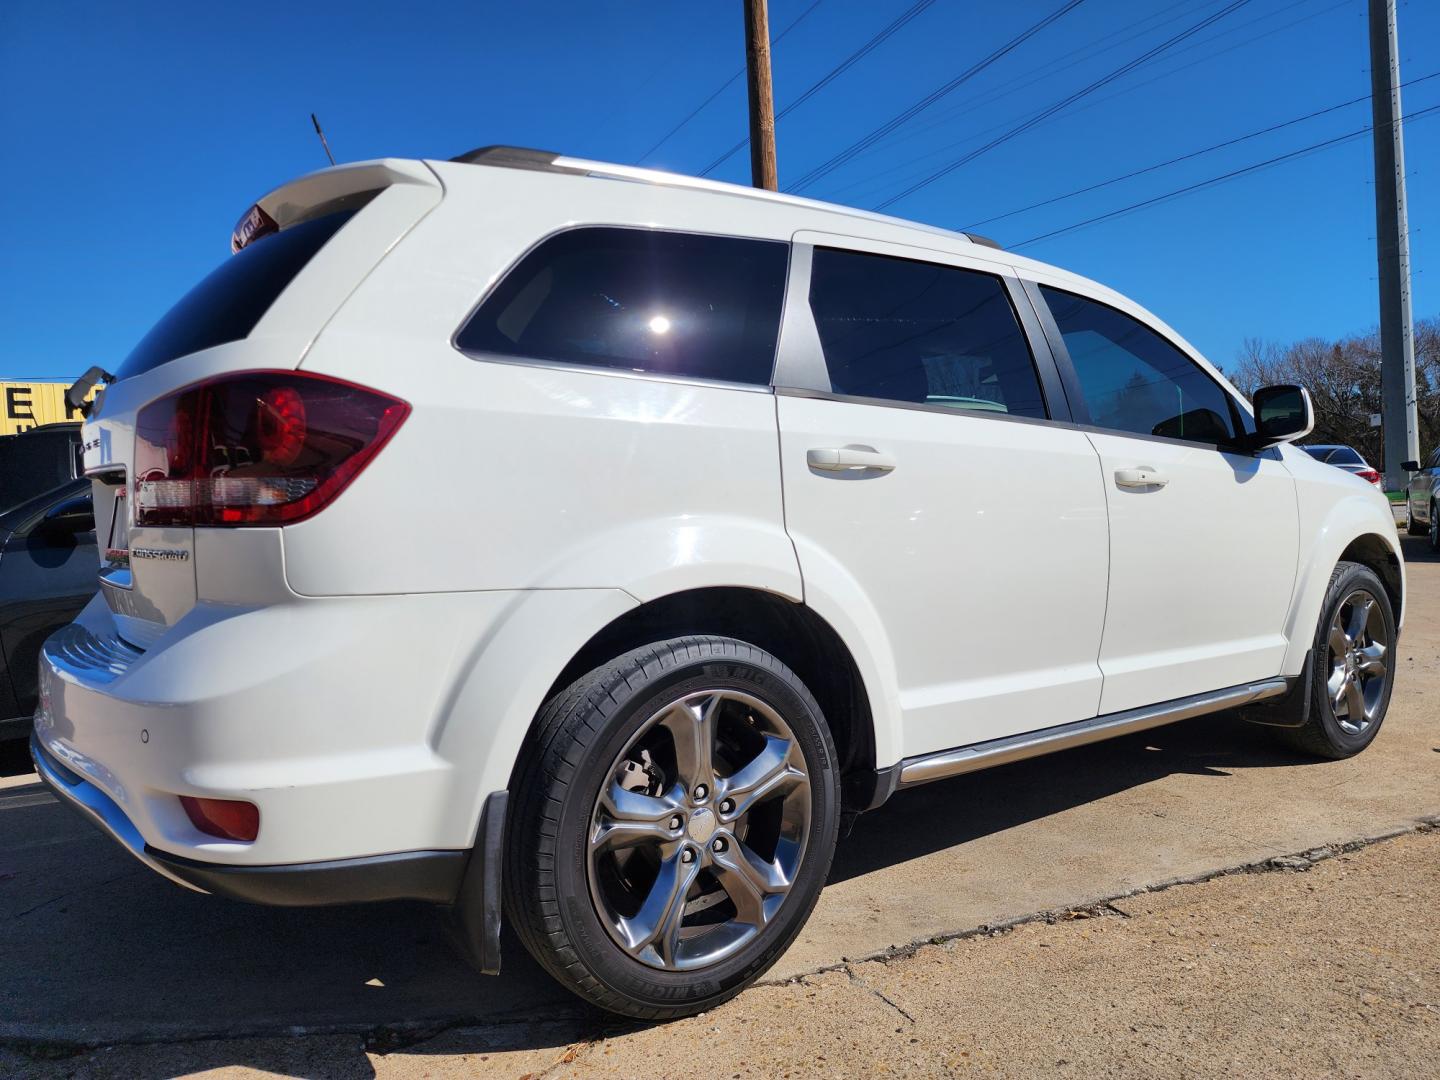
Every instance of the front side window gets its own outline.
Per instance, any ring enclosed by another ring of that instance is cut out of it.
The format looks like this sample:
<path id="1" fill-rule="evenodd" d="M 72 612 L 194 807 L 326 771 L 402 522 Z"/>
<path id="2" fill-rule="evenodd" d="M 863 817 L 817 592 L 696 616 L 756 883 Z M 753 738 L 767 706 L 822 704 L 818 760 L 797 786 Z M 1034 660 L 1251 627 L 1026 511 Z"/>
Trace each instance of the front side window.
<path id="1" fill-rule="evenodd" d="M 783 298 L 789 246 L 780 242 L 635 229 L 598 227 L 569 230 L 548 239 L 524 257 L 496 288 L 455 338 L 461 350 L 595 367 L 761 385 L 771 380 Z"/>
<path id="2" fill-rule="evenodd" d="M 1139 321 L 1103 304 L 1045 286 L 1040 287 L 1063 338 L 1094 425 L 1144 435 L 1152 435 L 1220 445 L 1234 439 L 1234 423 L 1229 397 L 1197 364 L 1162 336 Z"/>
<path id="3" fill-rule="evenodd" d="M 835 249 L 815 248 L 809 297 L 834 393 L 966 410 L 1045 418 L 1045 405 L 1030 349 L 1001 280 L 993 275 L 947 266 Z"/>

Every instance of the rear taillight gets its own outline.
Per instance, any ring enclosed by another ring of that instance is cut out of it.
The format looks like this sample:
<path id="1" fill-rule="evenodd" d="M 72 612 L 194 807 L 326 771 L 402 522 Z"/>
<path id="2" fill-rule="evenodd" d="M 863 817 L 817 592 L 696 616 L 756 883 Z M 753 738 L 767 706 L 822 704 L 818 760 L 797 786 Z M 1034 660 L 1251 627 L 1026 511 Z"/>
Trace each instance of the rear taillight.
<path id="1" fill-rule="evenodd" d="M 300 372 L 250 372 L 227 375 L 187 387 L 140 409 L 136 426 L 134 522 L 140 526 L 194 526 L 283 525 L 311 516 L 335 499 L 384 445 L 409 413 L 408 403 L 342 380 Z"/>
<path id="2" fill-rule="evenodd" d="M 199 831 L 216 838 L 247 842 L 253 842 L 258 835 L 259 821 L 259 809 L 254 804 L 244 801 L 180 796 L 180 801 L 193 826 Z"/>
<path id="3" fill-rule="evenodd" d="M 1377 470 L 1367 468 L 1356 471 L 1355 475 L 1373 484 L 1380 484 L 1381 480 L 1381 475 Z"/>

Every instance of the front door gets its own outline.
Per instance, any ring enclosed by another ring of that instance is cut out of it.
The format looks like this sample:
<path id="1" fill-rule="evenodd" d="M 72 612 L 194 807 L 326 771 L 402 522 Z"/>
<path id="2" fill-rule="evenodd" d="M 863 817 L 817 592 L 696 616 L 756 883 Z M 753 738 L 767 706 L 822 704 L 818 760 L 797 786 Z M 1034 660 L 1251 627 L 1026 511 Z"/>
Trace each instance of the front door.
<path id="1" fill-rule="evenodd" d="M 1288 643 L 1284 632 L 1298 561 L 1298 513 L 1293 479 L 1274 450 L 1252 455 L 1225 448 L 1244 421 L 1230 394 L 1184 351 L 1138 319 L 1091 299 L 1043 286 L 1040 290 L 1056 323 L 1093 428 L 1089 436 L 1100 456 L 1110 519 L 1110 578 L 1104 639 L 1098 658 L 1105 677 L 1100 709 L 1107 714 L 1279 675 Z"/>
<path id="2" fill-rule="evenodd" d="M 1097 455 L 1082 431 L 1049 422 L 1046 402 L 1064 404 L 1056 381 L 1046 388 L 1019 319 L 1029 301 L 992 263 L 846 238 L 815 237 L 813 250 L 798 236 L 779 381 L 811 362 L 810 386 L 777 391 L 786 523 L 797 550 L 808 599 L 821 592 L 839 607 L 870 612 L 895 667 L 905 757 L 1092 717 L 1098 708 L 1107 551 L 1104 493 Z"/>

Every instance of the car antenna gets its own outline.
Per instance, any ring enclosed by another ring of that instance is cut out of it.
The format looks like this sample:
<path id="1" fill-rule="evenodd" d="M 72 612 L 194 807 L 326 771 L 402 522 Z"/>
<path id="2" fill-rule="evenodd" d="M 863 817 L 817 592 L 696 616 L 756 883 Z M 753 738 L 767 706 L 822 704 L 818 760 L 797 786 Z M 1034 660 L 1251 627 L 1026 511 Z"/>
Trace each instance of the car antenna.
<path id="1" fill-rule="evenodd" d="M 315 131 L 321 142 L 331 166 L 334 166 L 336 163 L 316 114 L 313 111 L 310 115 Z"/>

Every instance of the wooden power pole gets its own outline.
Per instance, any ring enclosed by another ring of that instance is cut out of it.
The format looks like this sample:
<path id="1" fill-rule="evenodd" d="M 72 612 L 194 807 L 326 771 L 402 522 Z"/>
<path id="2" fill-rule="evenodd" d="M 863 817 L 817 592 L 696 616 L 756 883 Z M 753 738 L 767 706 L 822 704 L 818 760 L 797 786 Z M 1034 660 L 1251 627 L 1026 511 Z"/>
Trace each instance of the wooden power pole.
<path id="1" fill-rule="evenodd" d="M 1369 0 L 1369 16 L 1380 317 L 1384 475 L 1386 490 L 1404 489 L 1409 480 L 1400 463 L 1419 458 L 1409 250 L 1395 0 Z"/>
<path id="2" fill-rule="evenodd" d="M 745 9 L 745 23 L 749 110 L 749 136 L 752 171 L 752 186 L 773 191 L 778 190 L 775 138 L 775 126 L 767 0 L 743 0 Z"/>

